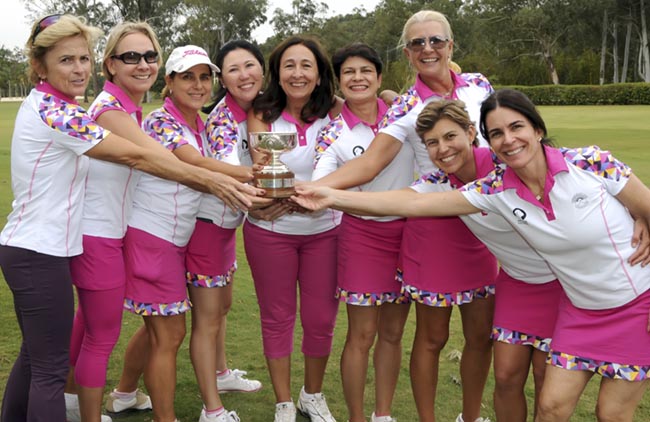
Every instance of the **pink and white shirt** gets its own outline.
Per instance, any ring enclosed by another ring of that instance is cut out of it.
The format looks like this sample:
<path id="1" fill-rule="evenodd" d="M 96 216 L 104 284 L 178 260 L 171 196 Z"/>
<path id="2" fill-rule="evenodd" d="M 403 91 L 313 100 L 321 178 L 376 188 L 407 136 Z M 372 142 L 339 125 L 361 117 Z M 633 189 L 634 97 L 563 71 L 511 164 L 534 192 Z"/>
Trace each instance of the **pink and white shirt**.
<path id="1" fill-rule="evenodd" d="M 388 108 L 384 102 L 378 99 L 377 103 L 378 111 L 377 120 L 372 126 L 360 120 L 351 110 L 345 102 L 341 114 L 331 121 L 320 133 L 317 140 L 315 164 L 312 180 L 317 180 L 333 172 L 348 161 L 356 158 L 365 152 L 376 135 L 381 121 Z M 411 145 L 406 142 L 392 161 L 371 181 L 365 184 L 347 189 L 353 191 L 383 191 L 401 189 L 410 185 L 413 181 L 413 166 L 414 154 Z M 392 217 L 358 216 L 364 219 L 379 221 L 391 221 L 402 217 Z"/>
<path id="2" fill-rule="evenodd" d="M 217 104 L 208 117 L 206 123 L 206 132 L 209 146 L 208 152 L 211 157 L 229 164 L 252 166 L 252 161 L 248 143 L 247 114 L 228 92 L 225 97 Z M 234 211 L 216 196 L 203 192 L 199 209 L 198 217 L 209 219 L 218 226 L 229 229 L 238 227 L 243 221 L 245 214 L 240 211 Z"/>
<path id="3" fill-rule="evenodd" d="M 650 289 L 650 267 L 632 266 L 626 260 L 635 251 L 631 244 L 634 222 L 628 211 L 616 197 L 624 187 L 631 172 L 630 168 L 607 152 L 593 146 L 579 149 L 559 149 L 544 147 L 548 166 L 543 202 L 538 201 L 511 169 L 498 169 L 487 176 L 464 186 L 461 190 L 466 199 L 476 207 L 491 213 L 499 214 L 547 261 L 572 303 L 577 307 L 585 309 L 608 309 L 624 305 Z"/>
<path id="4" fill-rule="evenodd" d="M 477 213 L 459 217 L 473 233 L 490 251 L 500 263 L 500 268 L 513 278 L 522 281 L 532 284 L 543 284 L 555 280 L 555 276 L 544 259 L 521 237 L 505 219 L 496 213 Z M 453 174 L 449 175 L 440 169 L 431 174 L 424 176 L 410 188 L 420 193 L 448 191 L 462 188 L 464 184 Z M 474 148 L 473 152 L 477 176 L 477 179 L 483 178 L 502 165 L 489 148 Z"/>
<path id="5" fill-rule="evenodd" d="M 432 162 L 420 138 L 415 131 L 417 116 L 428 103 L 443 99 L 455 99 L 462 100 L 465 104 L 470 117 L 475 124 L 479 122 L 481 104 L 493 91 L 492 87 L 487 79 L 481 73 L 464 73 L 459 75 L 450 71 L 454 84 L 454 91 L 449 98 L 433 91 L 417 76 L 415 84 L 406 93 L 397 98 L 387 113 L 381 125 L 380 132 L 390 135 L 403 143 L 409 142 L 412 146 L 415 153 L 416 165 L 416 171 L 420 176 L 434 172 L 437 168 Z M 487 146 L 486 141 L 479 137 L 482 146 Z"/>
<path id="6" fill-rule="evenodd" d="M 186 246 L 194 229 L 201 193 L 179 183 L 162 179 L 148 174 L 143 173 L 136 188 L 133 204 L 133 211 L 128 226 L 142 230 L 181 247 Z M 185 120 L 171 99 L 166 98 L 163 107 L 150 113 L 143 121 L 143 130 L 172 152 L 183 145 L 190 145 L 203 154 L 207 148 L 207 142 L 204 124 L 199 115 L 196 116 L 197 131 L 193 130 Z"/>
<path id="7" fill-rule="evenodd" d="M 141 172 L 124 165 L 91 158 L 85 186 L 86 187 L 82 228 L 84 234 L 99 237 L 117 239 L 124 237 L 131 212 L 134 192 Z M 119 111 L 129 114 L 140 126 L 142 122 L 142 111 L 121 88 L 107 80 L 103 90 L 95 99 L 88 110 L 94 120 L 107 111 Z"/>
<path id="8" fill-rule="evenodd" d="M 44 254 L 63 257 L 82 254 L 82 234 L 81 225 L 84 197 L 84 181 L 88 168 L 89 158 L 84 154 L 108 136 L 110 132 L 100 127 L 74 99 L 67 97 L 45 81 L 32 90 L 21 106 L 16 119 L 11 148 L 11 174 L 13 195 L 12 210 L 7 218 L 8 222 L 0 234 L 0 244 L 28 249 Z"/>
<path id="9" fill-rule="evenodd" d="M 329 115 L 302 126 L 288 112 L 283 112 L 279 118 L 269 126 L 269 130 L 276 132 L 297 132 L 298 145 L 292 151 L 282 154 L 280 159 L 295 175 L 295 181 L 311 181 L 314 165 L 316 142 L 319 132 L 330 120 Z M 340 212 L 329 209 L 314 213 L 300 213 L 286 214 L 273 221 L 264 221 L 248 216 L 249 222 L 268 231 L 286 234 L 304 235 L 317 234 L 335 228 L 340 222 Z"/>

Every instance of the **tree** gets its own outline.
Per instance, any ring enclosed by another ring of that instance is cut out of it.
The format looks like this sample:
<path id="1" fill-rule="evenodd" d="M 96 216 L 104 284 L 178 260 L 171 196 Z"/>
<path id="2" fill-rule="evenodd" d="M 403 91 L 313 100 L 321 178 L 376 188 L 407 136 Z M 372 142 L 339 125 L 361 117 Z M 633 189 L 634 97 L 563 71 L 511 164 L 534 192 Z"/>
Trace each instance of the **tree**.
<path id="1" fill-rule="evenodd" d="M 310 32 L 314 29 L 323 25 L 325 18 L 329 8 L 325 2 L 316 2 L 313 0 L 292 0 L 292 10 L 289 14 L 278 8 L 275 9 L 271 21 L 276 35 L 281 38 L 285 38 L 290 35 Z"/>

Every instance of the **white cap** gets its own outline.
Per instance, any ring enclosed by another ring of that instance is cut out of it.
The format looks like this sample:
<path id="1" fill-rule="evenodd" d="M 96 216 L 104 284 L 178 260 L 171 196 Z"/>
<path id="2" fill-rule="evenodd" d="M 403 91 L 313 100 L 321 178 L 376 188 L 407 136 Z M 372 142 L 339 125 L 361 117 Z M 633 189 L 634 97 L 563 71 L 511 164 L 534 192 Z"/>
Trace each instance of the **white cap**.
<path id="1" fill-rule="evenodd" d="M 206 64 L 211 68 L 213 72 L 218 73 L 220 68 L 213 64 L 205 50 L 200 47 L 193 45 L 185 45 L 187 46 L 178 47 L 174 49 L 167 60 L 165 67 L 165 75 L 170 75 L 172 72 L 181 73 L 186 71 L 192 67 L 199 64 Z"/>

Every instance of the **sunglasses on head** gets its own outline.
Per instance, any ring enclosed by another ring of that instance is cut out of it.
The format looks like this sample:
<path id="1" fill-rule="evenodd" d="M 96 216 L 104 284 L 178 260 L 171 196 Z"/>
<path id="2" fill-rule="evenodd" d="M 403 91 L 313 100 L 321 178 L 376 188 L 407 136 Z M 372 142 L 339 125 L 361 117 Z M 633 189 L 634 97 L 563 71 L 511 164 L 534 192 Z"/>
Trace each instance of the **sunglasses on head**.
<path id="1" fill-rule="evenodd" d="M 124 53 L 117 55 L 110 56 L 113 58 L 120 60 L 126 64 L 132 64 L 130 65 L 138 64 L 144 57 L 145 62 L 150 64 L 158 62 L 158 52 L 151 50 L 144 53 L 140 53 L 133 51 L 128 51 Z"/>
<path id="2" fill-rule="evenodd" d="M 449 38 L 444 38 L 436 35 L 425 38 L 414 38 L 407 42 L 406 47 L 414 52 L 419 52 L 425 49 L 427 42 L 431 48 L 437 50 L 445 48 L 449 42 Z"/>
<path id="3" fill-rule="evenodd" d="M 63 15 L 61 14 L 54 14 L 45 17 L 39 21 L 34 30 L 34 32 L 31 38 L 31 44 L 33 45 L 37 36 L 44 30 L 50 26 L 58 22 Z"/>

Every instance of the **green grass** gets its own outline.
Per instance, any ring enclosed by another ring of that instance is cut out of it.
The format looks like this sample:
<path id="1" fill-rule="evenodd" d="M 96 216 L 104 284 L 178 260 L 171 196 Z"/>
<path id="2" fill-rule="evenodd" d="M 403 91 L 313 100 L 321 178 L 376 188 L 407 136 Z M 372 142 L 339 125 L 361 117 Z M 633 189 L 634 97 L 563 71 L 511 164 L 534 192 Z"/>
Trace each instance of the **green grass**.
<path id="1" fill-rule="evenodd" d="M 612 151 L 617 157 L 628 163 L 646 184 L 650 183 L 650 106 L 602 106 L 598 107 L 541 107 L 551 135 L 559 145 L 576 146 L 597 144 Z M 259 392 L 251 395 L 233 394 L 222 395 L 226 408 L 237 410 L 243 422 L 269 422 L 273 419 L 274 397 L 262 353 L 258 308 L 249 269 L 243 254 L 242 242 L 239 237 L 238 258 L 240 266 L 235 278 L 234 301 L 229 317 L 227 348 L 230 366 L 249 371 L 249 375 L 262 381 L 265 387 Z M 458 384 L 459 375 L 458 362 L 448 357 L 451 351 L 462 349 L 462 332 L 457 313 L 453 313 L 450 340 L 442 356 L 437 402 L 438 421 L 452 421 L 460 411 L 461 390 Z M 0 348 L 0 386 L 3 390 L 8 372 L 18 350 L 20 339 L 9 290 L 3 281 L 0 285 Z M 187 338 L 179 353 L 176 407 L 179 419 L 185 422 L 198 420 L 201 402 L 189 358 Z M 342 394 L 338 366 L 346 330 L 345 310 L 341 305 L 333 349 L 325 381 L 324 390 L 333 413 L 340 422 L 345 421 L 346 411 Z M 0 213 L 6 215 L 10 208 L 11 195 L 9 177 L 9 144 L 18 103 L 0 103 Z M 406 327 L 402 365 L 393 413 L 401 422 L 417 421 L 416 411 L 409 384 L 408 364 L 415 323 L 412 311 Z M 115 385 L 119 376 L 123 351 L 130 335 L 141 323 L 140 318 L 125 313 L 122 335 L 110 362 L 108 377 L 108 387 Z M 593 421 L 598 376 L 588 387 L 580 402 L 572 421 Z M 294 353 L 292 387 L 295 398 L 302 384 L 302 358 L 300 353 Z M 491 376 L 485 391 L 483 415 L 495 420 L 491 402 L 493 381 Z M 650 401 L 646 397 L 637 413 L 635 421 L 650 421 Z M 151 421 L 151 413 L 129 415 L 115 420 L 130 422 Z M 367 414 L 371 413 L 373 376 L 370 370 L 368 382 L 366 406 Z M 298 328 L 294 350 L 300 351 L 300 332 Z M 532 399 L 533 391 L 529 381 L 526 394 Z M 144 108 L 154 108 L 155 104 Z"/>

